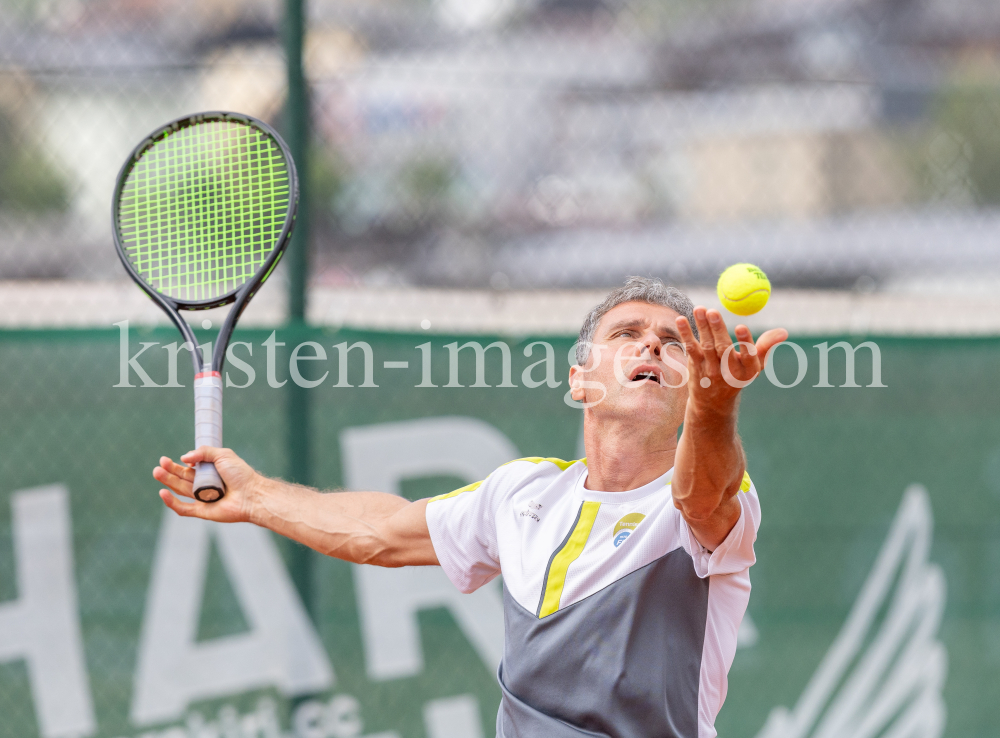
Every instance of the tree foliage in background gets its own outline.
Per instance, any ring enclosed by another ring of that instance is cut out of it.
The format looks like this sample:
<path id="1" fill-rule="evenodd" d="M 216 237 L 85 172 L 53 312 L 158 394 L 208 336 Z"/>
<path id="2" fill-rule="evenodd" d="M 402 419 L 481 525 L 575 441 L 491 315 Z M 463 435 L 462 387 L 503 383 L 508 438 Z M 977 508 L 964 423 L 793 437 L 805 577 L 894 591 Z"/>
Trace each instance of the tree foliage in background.
<path id="1" fill-rule="evenodd" d="M 337 228 L 345 190 L 351 176 L 350 167 L 336 148 L 317 145 L 310 148 L 309 168 L 311 212 L 313 216 L 313 226 L 322 236 L 329 237 Z"/>
<path id="2" fill-rule="evenodd" d="M 436 220 L 444 218 L 448 211 L 458 173 L 458 164 L 446 155 L 431 155 L 425 154 L 413 158 L 402 165 L 399 174 L 399 182 L 402 204 L 409 216 L 423 220 Z"/>
<path id="3" fill-rule="evenodd" d="M 936 155 L 944 160 L 952 150 L 965 171 L 974 202 L 979 205 L 1000 205 L 1000 86 L 983 84 L 965 84 L 948 88 L 940 94 L 936 107 L 936 123 L 955 144 L 950 146 L 939 138 L 930 153 L 933 157 L 936 150 L 945 150 Z"/>
<path id="4" fill-rule="evenodd" d="M 9 212 L 20 212 L 32 215 L 65 211 L 69 204 L 69 186 L 65 179 L 48 160 L 40 148 L 25 138 L 13 117 L 6 111 L 0 109 L 0 208 Z"/>

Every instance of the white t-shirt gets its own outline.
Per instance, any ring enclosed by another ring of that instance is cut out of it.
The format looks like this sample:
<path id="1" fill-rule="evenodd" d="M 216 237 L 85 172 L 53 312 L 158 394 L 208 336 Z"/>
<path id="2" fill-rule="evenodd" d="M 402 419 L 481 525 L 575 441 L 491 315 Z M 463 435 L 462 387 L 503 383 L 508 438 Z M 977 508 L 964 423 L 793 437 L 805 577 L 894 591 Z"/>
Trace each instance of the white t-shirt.
<path id="1" fill-rule="evenodd" d="M 625 591 L 623 579 L 681 549 L 686 555 L 685 571 L 694 571 L 695 581 L 707 579 L 706 602 L 697 604 L 696 611 L 704 613 L 703 639 L 688 639 L 697 649 L 697 738 L 715 738 L 714 720 L 726 696 L 728 671 L 735 655 L 737 634 L 750 594 L 749 568 L 755 561 L 753 545 L 760 522 L 760 510 L 756 491 L 747 474 L 737 495 L 742 514 L 725 541 L 711 553 L 698 542 L 670 496 L 671 471 L 641 488 L 624 492 L 602 492 L 585 489 L 586 460 L 568 462 L 557 459 L 529 458 L 513 461 L 494 471 L 483 481 L 431 499 L 426 513 L 431 539 L 442 569 L 462 592 L 472 592 L 502 573 L 506 596 L 540 621 L 575 605 L 583 613 L 588 604 L 576 604 L 619 583 Z M 505 661 L 522 658 L 508 636 Z M 574 715 L 558 715 L 561 724 L 573 725 Z M 612 716 L 616 708 L 612 704 L 605 712 Z"/>

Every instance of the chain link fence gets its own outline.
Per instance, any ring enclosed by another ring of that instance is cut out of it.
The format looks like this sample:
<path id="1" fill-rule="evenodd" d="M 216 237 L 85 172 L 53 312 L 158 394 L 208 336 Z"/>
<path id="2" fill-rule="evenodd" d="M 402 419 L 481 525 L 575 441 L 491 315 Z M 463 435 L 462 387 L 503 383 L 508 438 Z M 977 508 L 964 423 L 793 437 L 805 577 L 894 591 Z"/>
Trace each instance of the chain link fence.
<path id="1" fill-rule="evenodd" d="M 311 91 L 311 280 L 316 290 L 442 288 L 506 291 L 605 288 L 636 272 L 682 284 L 711 286 L 720 270 L 734 261 L 754 261 L 778 287 L 921 294 L 931 289 L 961 296 L 992 293 L 1000 268 L 993 243 L 1000 189 L 1000 12 L 986 0 L 839 3 L 548 0 L 406 1 L 310 3 L 303 63 Z M 282 8 L 271 2 L 10 1 L 3 4 L 0 86 L 0 280 L 84 281 L 83 291 L 122 281 L 109 241 L 110 198 L 115 174 L 130 148 L 165 119 L 208 108 L 247 112 L 281 127 L 286 78 L 281 33 Z M 47 296 L 19 292 L 16 300 L 43 311 Z"/>

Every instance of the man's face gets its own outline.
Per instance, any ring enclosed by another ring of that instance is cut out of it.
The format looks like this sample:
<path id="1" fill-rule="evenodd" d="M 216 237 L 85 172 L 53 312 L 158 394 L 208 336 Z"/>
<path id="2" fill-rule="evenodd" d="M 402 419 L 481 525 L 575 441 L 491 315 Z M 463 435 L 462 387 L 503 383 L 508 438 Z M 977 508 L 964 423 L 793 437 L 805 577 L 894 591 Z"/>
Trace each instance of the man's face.
<path id="1" fill-rule="evenodd" d="M 598 417 L 628 417 L 656 425 L 681 425 L 687 397 L 686 376 L 686 354 L 674 321 L 680 316 L 671 308 L 639 302 L 628 302 L 617 306 L 604 315 L 597 327 L 588 360 L 584 367 L 573 367 L 569 375 L 573 399 L 586 403 Z"/>

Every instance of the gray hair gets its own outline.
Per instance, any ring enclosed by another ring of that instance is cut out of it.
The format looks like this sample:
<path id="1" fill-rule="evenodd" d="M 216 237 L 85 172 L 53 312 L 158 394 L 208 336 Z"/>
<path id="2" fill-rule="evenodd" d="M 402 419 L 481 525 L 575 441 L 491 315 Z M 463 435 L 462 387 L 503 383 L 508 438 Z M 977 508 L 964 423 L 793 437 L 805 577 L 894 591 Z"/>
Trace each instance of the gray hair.
<path id="1" fill-rule="evenodd" d="M 629 302 L 640 302 L 668 307 L 687 319 L 695 336 L 698 336 L 693 313 L 694 305 L 688 296 L 673 286 L 665 285 L 660 280 L 636 276 L 627 277 L 625 284 L 611 292 L 602 302 L 590 311 L 583 323 L 576 349 L 576 361 L 582 367 L 588 358 L 598 324 L 605 314 L 618 305 Z"/>

